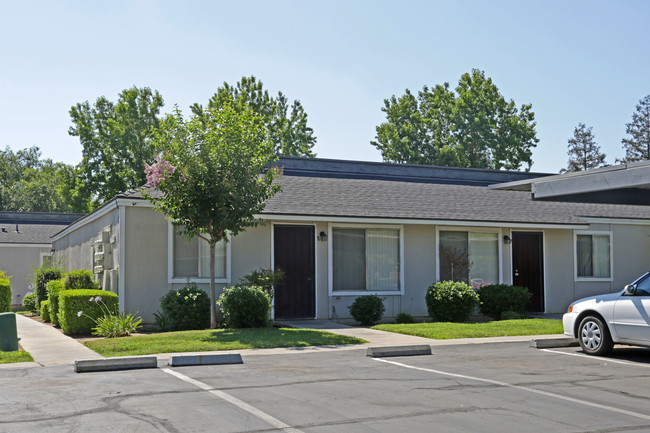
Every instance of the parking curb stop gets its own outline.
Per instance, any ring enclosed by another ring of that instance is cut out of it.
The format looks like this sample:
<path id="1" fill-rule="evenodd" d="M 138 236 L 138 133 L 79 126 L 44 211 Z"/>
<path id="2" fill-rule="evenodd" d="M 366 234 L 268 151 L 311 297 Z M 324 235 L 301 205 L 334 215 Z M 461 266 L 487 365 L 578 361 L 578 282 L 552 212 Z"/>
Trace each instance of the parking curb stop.
<path id="1" fill-rule="evenodd" d="M 548 348 L 569 347 L 578 345 L 577 339 L 569 337 L 564 338 L 537 339 L 530 340 L 530 347 L 541 349 L 544 348 Z"/>
<path id="2" fill-rule="evenodd" d="M 122 370 L 157 368 L 157 359 L 154 355 L 149 357 L 131 357 L 117 358 L 101 359 L 79 360 L 75 361 L 74 371 L 77 373 Z"/>
<path id="3" fill-rule="evenodd" d="M 375 358 L 380 357 L 412 356 L 427 355 L 431 355 L 432 353 L 430 345 L 409 345 L 407 346 L 396 346 L 374 347 L 368 347 L 367 352 L 367 356 Z"/>
<path id="4" fill-rule="evenodd" d="M 213 354 L 211 355 L 188 355 L 172 356 L 169 362 L 169 366 L 183 366 L 206 365 L 215 365 L 238 364 L 244 364 L 240 354 Z"/>

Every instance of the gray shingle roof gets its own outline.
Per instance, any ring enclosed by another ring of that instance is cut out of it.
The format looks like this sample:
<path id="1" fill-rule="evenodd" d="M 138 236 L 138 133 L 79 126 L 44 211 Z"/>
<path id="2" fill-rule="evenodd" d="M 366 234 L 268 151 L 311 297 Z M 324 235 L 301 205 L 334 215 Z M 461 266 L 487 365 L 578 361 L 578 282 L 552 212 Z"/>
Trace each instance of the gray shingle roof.
<path id="1" fill-rule="evenodd" d="M 43 213 L 21 212 L 0 212 L 0 244 L 49 244 L 53 235 L 72 222 L 83 216 L 82 214 Z"/>
<path id="2" fill-rule="evenodd" d="M 530 192 L 521 191 L 495 190 L 480 186 L 472 186 L 369 179 L 356 179 L 283 175 L 280 181 L 284 190 L 270 199 L 263 213 L 267 214 L 330 217 L 410 219 L 419 219 L 437 221 L 492 222 L 539 224 L 586 224 L 584 217 L 639 219 L 650 219 L 650 206 L 561 202 L 532 200 Z M 136 189 L 117 196 L 123 198 L 142 199 L 142 189 Z"/>
<path id="3" fill-rule="evenodd" d="M 530 192 L 491 190 L 485 187 L 361 179 L 352 179 L 286 176 L 280 179 L 284 190 L 270 200 L 264 213 L 291 215 L 383 218 L 525 223 L 554 224 L 585 224 L 584 217 L 629 218 L 634 219 L 650 219 L 650 206 L 619 205 L 541 201 L 532 201 Z"/>

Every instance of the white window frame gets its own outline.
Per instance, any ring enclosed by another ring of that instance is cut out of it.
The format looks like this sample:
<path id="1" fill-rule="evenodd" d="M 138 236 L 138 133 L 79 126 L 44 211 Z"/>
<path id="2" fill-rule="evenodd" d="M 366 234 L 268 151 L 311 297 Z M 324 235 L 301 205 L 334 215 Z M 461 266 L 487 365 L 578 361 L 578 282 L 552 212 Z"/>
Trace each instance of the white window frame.
<path id="1" fill-rule="evenodd" d="M 573 235 L 574 280 L 577 282 L 609 282 L 613 281 L 614 275 L 614 268 L 613 263 L 614 259 L 613 254 L 613 231 L 600 231 L 578 230 L 574 230 Z M 578 277 L 577 239 L 578 235 L 609 235 L 609 249 L 610 247 L 609 255 L 610 277 Z"/>
<path id="2" fill-rule="evenodd" d="M 404 295 L 405 291 L 404 264 L 404 225 L 366 224 L 329 223 L 328 223 L 328 292 L 329 296 L 352 296 L 375 295 L 383 296 L 394 295 Z M 334 290 L 333 283 L 333 228 L 380 229 L 378 228 L 395 229 L 399 231 L 399 259 L 400 263 L 399 290 L 383 291 L 374 291 L 370 290 L 360 291 L 350 291 Z"/>
<path id="3" fill-rule="evenodd" d="M 174 277 L 174 256 L 173 242 L 174 240 L 174 225 L 168 222 L 168 283 L 188 283 L 186 282 L 201 284 L 210 284 L 210 277 Z M 215 283 L 224 284 L 230 284 L 231 280 L 231 238 L 229 234 L 227 234 L 228 242 L 226 242 L 226 262 L 225 266 L 226 272 L 226 278 L 215 278 Z"/>
<path id="4" fill-rule="evenodd" d="M 469 234 L 474 233 L 497 233 L 497 244 L 498 248 L 497 253 L 498 257 L 498 284 L 503 284 L 503 263 L 502 240 L 502 228 L 497 228 L 499 229 L 480 227 L 456 226 L 436 226 L 435 233 L 435 239 L 436 281 L 440 282 L 440 231 L 459 231 L 468 233 L 468 246 L 469 244 Z"/>

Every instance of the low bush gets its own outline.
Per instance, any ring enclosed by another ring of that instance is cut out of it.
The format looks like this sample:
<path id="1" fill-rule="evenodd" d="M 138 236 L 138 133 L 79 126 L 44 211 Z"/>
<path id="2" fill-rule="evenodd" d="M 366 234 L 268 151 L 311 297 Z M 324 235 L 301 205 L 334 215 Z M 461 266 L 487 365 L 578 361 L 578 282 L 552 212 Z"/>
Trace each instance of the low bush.
<path id="1" fill-rule="evenodd" d="M 111 314 L 116 315 L 118 310 L 118 299 L 117 294 L 111 292 L 100 290 L 79 290 L 64 290 L 59 293 L 58 298 L 59 304 L 58 321 L 64 333 L 69 334 L 90 334 L 95 325 L 98 318 L 103 317 L 107 314 Z"/>
<path id="2" fill-rule="evenodd" d="M 11 312 L 12 293 L 11 286 L 9 278 L 0 278 L 0 313 L 5 312 Z"/>
<path id="3" fill-rule="evenodd" d="M 106 310 L 105 315 L 99 317 L 94 320 L 95 326 L 92 333 L 93 335 L 102 336 L 106 338 L 112 338 L 129 336 L 131 333 L 136 331 L 141 325 L 142 319 L 132 314 L 122 313 L 114 314 Z"/>
<path id="4" fill-rule="evenodd" d="M 39 308 L 41 303 L 48 298 L 47 289 L 47 282 L 60 279 L 63 277 L 63 272 L 61 268 L 46 266 L 42 267 L 34 270 L 31 277 L 31 281 L 35 291 L 37 300 L 36 303 L 36 307 Z"/>
<path id="5" fill-rule="evenodd" d="M 204 329 L 209 326 L 210 318 L 210 302 L 209 295 L 194 284 L 190 284 L 177 291 L 170 291 L 161 298 L 160 302 L 162 313 L 166 318 L 168 322 L 167 326 L 174 330 L 183 330 Z"/>
<path id="6" fill-rule="evenodd" d="M 55 326 L 59 326 L 59 296 L 60 292 L 64 291 L 65 287 L 63 279 L 58 279 L 47 282 L 46 287 L 49 303 L 50 320 Z"/>
<path id="7" fill-rule="evenodd" d="M 41 319 L 45 322 L 49 323 L 51 321 L 50 317 L 49 306 L 49 300 L 45 300 L 41 302 L 40 313 Z"/>
<path id="8" fill-rule="evenodd" d="M 253 286 L 260 287 L 267 291 L 271 298 L 273 298 L 274 294 L 273 292 L 274 288 L 282 284 L 285 279 L 285 273 L 280 269 L 276 269 L 274 270 L 266 268 L 260 268 L 244 276 L 240 279 L 239 284 L 245 286 Z"/>
<path id="9" fill-rule="evenodd" d="M 527 304 L 530 298 L 531 294 L 526 288 L 517 286 L 498 284 L 483 286 L 478 292 L 480 300 L 480 312 L 485 315 L 497 320 L 502 320 L 504 312 L 508 311 L 518 313 L 521 315 L 525 314 Z"/>
<path id="10" fill-rule="evenodd" d="M 37 294 L 35 293 L 30 293 L 28 292 L 23 298 L 21 302 L 22 306 L 28 311 L 33 312 L 31 313 L 36 313 L 38 312 L 37 301 Z"/>
<path id="11" fill-rule="evenodd" d="M 217 302 L 220 306 L 223 316 L 223 320 L 226 327 L 233 328 L 245 328 L 264 327 L 269 325 L 269 312 L 271 300 L 270 296 L 263 288 L 254 286 L 235 286 L 233 287 L 224 289 Z"/>
<path id="12" fill-rule="evenodd" d="M 526 319 L 526 315 L 518 312 L 510 311 L 506 311 L 501 314 L 501 320 L 515 320 Z"/>
<path id="13" fill-rule="evenodd" d="M 429 288 L 425 296 L 428 312 L 430 316 L 434 321 L 447 322 L 463 322 L 468 320 L 469 316 L 479 301 L 479 296 L 470 286 L 463 282 L 443 281 L 434 284 Z"/>
<path id="14" fill-rule="evenodd" d="M 94 279 L 93 273 L 85 269 L 71 271 L 65 274 L 64 283 L 66 290 L 95 290 L 99 289 L 99 285 Z"/>
<path id="15" fill-rule="evenodd" d="M 348 308 L 352 316 L 356 321 L 365 326 L 370 326 L 375 324 L 380 321 L 385 311 L 385 307 L 382 298 L 377 295 L 364 295 L 356 298 Z"/>
<path id="16" fill-rule="evenodd" d="M 402 312 L 403 313 L 399 313 L 396 317 L 396 323 L 399 324 L 410 324 L 415 323 L 415 319 L 411 314 Z"/>

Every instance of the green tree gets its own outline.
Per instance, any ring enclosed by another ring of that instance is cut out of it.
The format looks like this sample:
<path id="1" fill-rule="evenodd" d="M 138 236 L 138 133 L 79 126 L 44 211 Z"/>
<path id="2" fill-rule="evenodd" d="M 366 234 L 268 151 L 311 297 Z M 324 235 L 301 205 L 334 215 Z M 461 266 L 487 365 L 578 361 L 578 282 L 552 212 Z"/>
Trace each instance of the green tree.
<path id="1" fill-rule="evenodd" d="M 36 146 L 14 152 L 8 148 L 0 152 L 0 209 L 7 211 L 54 212 L 86 212 L 90 210 L 90 197 L 78 193 L 73 196 L 76 178 L 73 174 L 75 169 L 71 166 L 60 162 L 54 162 L 50 159 L 41 159 L 41 151 Z"/>
<path id="2" fill-rule="evenodd" d="M 563 172 L 574 172 L 592 169 L 607 165 L 605 161 L 606 155 L 600 151 L 600 146 L 596 143 L 592 131 L 592 127 L 588 127 L 583 123 L 579 123 L 574 130 L 573 137 L 568 140 L 568 152 L 569 158 L 567 168 L 560 171 Z"/>
<path id="3" fill-rule="evenodd" d="M 650 95 L 646 95 L 636 106 L 636 111 L 633 113 L 631 122 L 626 124 L 626 133 L 631 137 L 622 139 L 623 147 L 626 153 L 625 159 L 616 161 L 626 163 L 644 160 L 650 160 Z"/>
<path id="4" fill-rule="evenodd" d="M 426 86 L 415 97 L 407 88 L 404 95 L 384 100 L 382 111 L 386 113 L 386 121 L 377 127 L 376 140 L 370 143 L 381 151 L 384 161 L 403 163 L 498 169 L 518 169 L 525 163 L 528 171 L 532 163 L 532 150 L 539 141 L 536 137 L 534 115 L 531 104 L 524 104 L 518 109 L 513 100 L 507 101 L 500 93 L 497 87 L 483 71 L 475 69 L 462 75 L 454 92 L 447 83 L 430 88 Z"/>
<path id="5" fill-rule="evenodd" d="M 82 160 L 78 167 L 81 182 L 76 186 L 95 198 L 95 204 L 100 204 L 127 190 L 142 186 L 147 181 L 144 174 L 145 164 L 153 162 L 156 152 L 153 137 L 153 131 L 159 124 L 159 112 L 164 103 L 162 96 L 149 88 L 140 88 L 135 87 L 121 91 L 117 103 L 113 103 L 103 96 L 98 98 L 92 107 L 88 101 L 74 105 L 70 111 L 72 125 L 69 129 L 69 134 L 79 138 L 83 148 Z"/>
<path id="6" fill-rule="evenodd" d="M 254 217 L 264 209 L 267 200 L 281 188 L 273 181 L 281 173 L 276 169 L 269 169 L 269 164 L 275 160 L 275 149 L 261 118 L 248 109 L 236 109 L 227 103 L 220 106 L 209 106 L 199 114 L 195 114 L 186 122 L 178 108 L 162 122 L 155 140 L 162 150 L 162 156 L 156 164 L 147 167 L 147 178 L 151 186 L 157 187 L 161 194 L 149 194 L 148 198 L 154 204 L 156 209 L 166 214 L 182 233 L 190 239 L 197 236 L 205 240 L 210 246 L 210 279 L 211 327 L 216 328 L 216 304 L 214 274 L 216 243 L 222 240 L 227 241 L 227 235 L 235 236 L 240 232 L 260 222 Z"/>
<path id="7" fill-rule="evenodd" d="M 225 82 L 210 99 L 207 106 L 214 109 L 230 104 L 237 112 L 249 108 L 259 116 L 268 130 L 277 154 L 289 156 L 301 156 L 314 157 L 313 148 L 316 142 L 316 138 L 313 134 L 313 129 L 307 125 L 307 116 L 300 101 L 294 100 L 290 105 L 286 96 L 280 91 L 276 97 L 270 96 L 268 90 L 264 90 L 262 82 L 257 80 L 254 76 L 243 77 L 234 87 Z M 194 114 L 201 116 L 204 109 L 200 104 L 194 104 L 191 108 Z"/>

